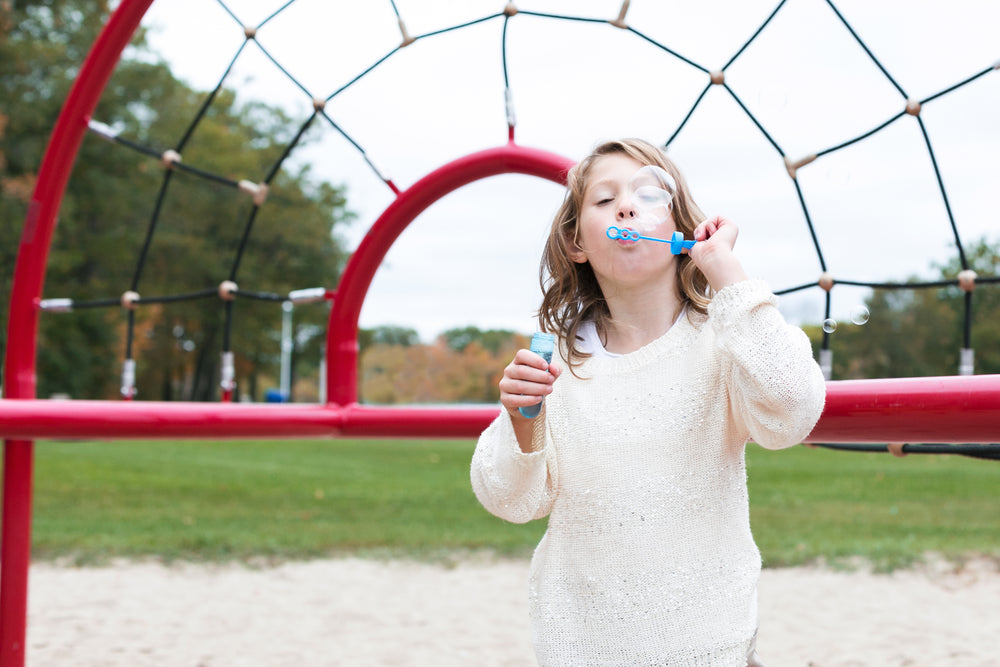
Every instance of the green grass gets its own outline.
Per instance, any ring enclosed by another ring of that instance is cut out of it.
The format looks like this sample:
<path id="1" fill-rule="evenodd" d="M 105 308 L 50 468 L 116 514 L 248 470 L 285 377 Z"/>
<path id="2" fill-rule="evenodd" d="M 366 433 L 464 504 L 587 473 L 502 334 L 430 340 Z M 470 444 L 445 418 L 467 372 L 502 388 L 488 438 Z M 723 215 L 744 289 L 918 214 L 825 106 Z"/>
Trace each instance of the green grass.
<path id="1" fill-rule="evenodd" d="M 885 570 L 911 564 L 932 552 L 956 561 L 971 556 L 1000 557 L 1000 514 L 995 510 L 1000 499 L 1000 462 L 956 456 L 912 455 L 899 459 L 888 454 L 841 452 L 803 447 L 774 453 L 750 446 L 748 460 L 750 482 L 752 526 L 767 565 L 775 566 L 817 561 L 846 563 L 859 556 Z"/>
<path id="2" fill-rule="evenodd" d="M 445 559 L 456 552 L 484 549 L 506 555 L 527 556 L 543 534 L 544 522 L 516 526 L 492 517 L 479 506 L 469 487 L 468 468 L 474 444 L 468 441 L 330 441 L 116 442 L 39 442 L 36 447 L 33 550 L 36 558 L 102 563 L 117 557 L 206 560 L 298 559 L 345 554 Z M 1000 558 L 1000 463 L 958 457 L 918 456 L 897 459 L 887 455 L 846 453 L 800 447 L 774 454 L 752 446 L 748 450 L 753 528 L 767 565 L 787 565 L 822 560 L 835 563 L 859 556 L 885 568 L 909 564 L 931 551 L 956 560 L 975 554 Z"/>

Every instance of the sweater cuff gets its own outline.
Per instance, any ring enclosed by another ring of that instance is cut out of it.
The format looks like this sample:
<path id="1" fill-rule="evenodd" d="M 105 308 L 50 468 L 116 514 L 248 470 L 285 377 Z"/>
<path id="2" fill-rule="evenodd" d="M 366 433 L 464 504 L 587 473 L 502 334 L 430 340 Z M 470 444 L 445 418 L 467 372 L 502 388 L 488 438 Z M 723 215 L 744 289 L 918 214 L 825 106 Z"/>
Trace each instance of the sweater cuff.
<path id="1" fill-rule="evenodd" d="M 517 467 L 537 465 L 537 460 L 545 458 L 545 407 L 543 403 L 541 412 L 532 422 L 532 451 L 527 453 L 522 451 L 518 442 L 513 426 L 513 420 L 510 414 L 503 407 L 497 424 L 503 442 L 509 443 L 504 449 L 503 455 L 508 461 L 508 465 Z"/>

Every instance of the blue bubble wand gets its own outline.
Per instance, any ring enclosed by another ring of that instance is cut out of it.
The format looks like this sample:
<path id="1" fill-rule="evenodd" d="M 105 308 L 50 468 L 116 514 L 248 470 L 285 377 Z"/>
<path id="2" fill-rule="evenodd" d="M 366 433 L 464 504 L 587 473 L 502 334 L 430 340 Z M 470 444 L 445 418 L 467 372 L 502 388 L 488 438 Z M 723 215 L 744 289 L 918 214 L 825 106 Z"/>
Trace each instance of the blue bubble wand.
<path id="1" fill-rule="evenodd" d="M 674 231 L 670 240 L 654 237 L 642 235 L 636 230 L 612 226 L 607 229 L 606 233 L 609 239 L 614 240 L 622 240 L 631 241 L 646 240 L 669 244 L 671 253 L 675 255 L 682 254 L 683 249 L 691 249 L 698 242 L 694 240 L 685 240 L 681 231 Z"/>

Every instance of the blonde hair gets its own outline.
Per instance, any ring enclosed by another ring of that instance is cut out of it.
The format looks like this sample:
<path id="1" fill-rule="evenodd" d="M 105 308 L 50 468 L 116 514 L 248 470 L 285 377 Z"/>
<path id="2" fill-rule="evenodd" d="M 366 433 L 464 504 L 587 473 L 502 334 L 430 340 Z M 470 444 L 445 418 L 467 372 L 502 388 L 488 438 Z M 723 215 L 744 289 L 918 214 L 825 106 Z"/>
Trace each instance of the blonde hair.
<path id="1" fill-rule="evenodd" d="M 565 198 L 552 223 L 541 262 L 540 275 L 543 299 L 537 315 L 541 330 L 559 335 L 566 343 L 571 371 L 591 355 L 580 351 L 576 345 L 578 328 L 587 320 L 595 321 L 598 331 L 604 331 L 611 314 L 590 264 L 573 262 L 572 257 L 579 231 L 579 216 L 583 199 L 594 165 L 604 156 L 620 154 L 633 158 L 644 165 L 656 165 L 666 170 L 674 179 L 676 186 L 672 201 L 672 216 L 677 229 L 690 239 L 695 228 L 705 217 L 693 199 L 679 169 L 655 146 L 640 139 L 623 139 L 605 142 L 597 146 L 590 155 L 569 170 Z M 689 312 L 705 313 L 711 297 L 707 279 L 686 254 L 677 255 L 678 298 Z"/>

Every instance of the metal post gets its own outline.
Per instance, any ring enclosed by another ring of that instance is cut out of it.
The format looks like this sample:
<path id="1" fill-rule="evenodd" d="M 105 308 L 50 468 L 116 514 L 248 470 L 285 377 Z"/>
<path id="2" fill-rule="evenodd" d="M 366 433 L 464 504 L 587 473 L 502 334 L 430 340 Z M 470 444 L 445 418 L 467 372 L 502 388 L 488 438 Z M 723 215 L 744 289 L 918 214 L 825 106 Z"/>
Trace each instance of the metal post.
<path id="1" fill-rule="evenodd" d="M 282 306 L 283 313 L 282 318 L 281 353 L 280 362 L 280 391 L 283 401 L 289 401 L 291 394 L 291 358 L 294 344 L 292 330 L 292 315 L 294 307 L 292 301 L 283 301 Z"/>

